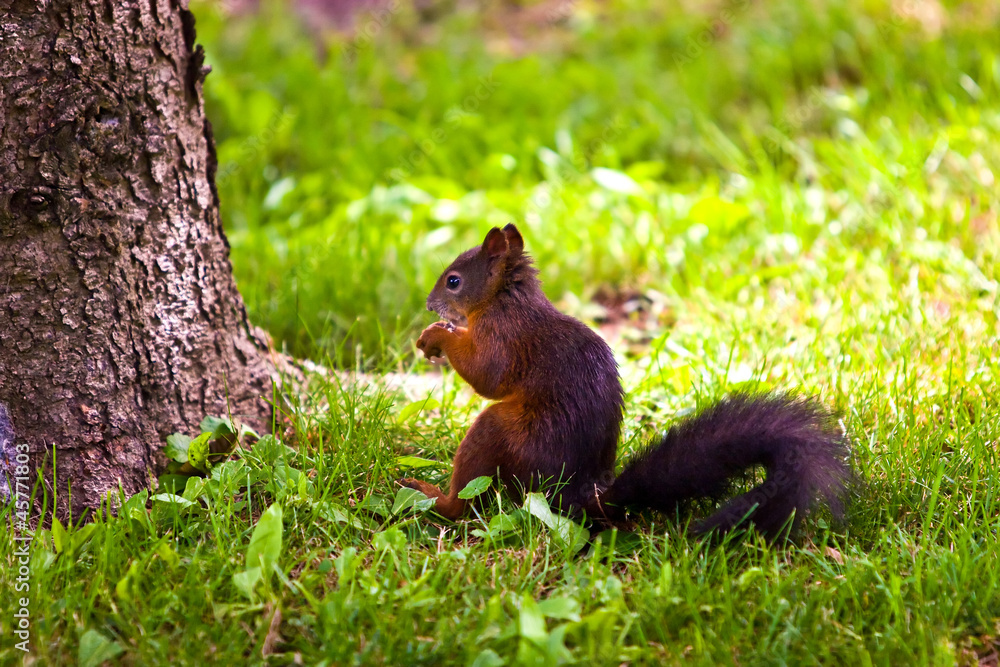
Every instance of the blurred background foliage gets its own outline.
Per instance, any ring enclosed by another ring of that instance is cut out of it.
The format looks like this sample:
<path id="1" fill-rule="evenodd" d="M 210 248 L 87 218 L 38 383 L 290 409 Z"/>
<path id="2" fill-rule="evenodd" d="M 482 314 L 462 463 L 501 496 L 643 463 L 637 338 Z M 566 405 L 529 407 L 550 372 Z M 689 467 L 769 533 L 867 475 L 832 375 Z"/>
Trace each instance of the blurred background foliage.
<path id="1" fill-rule="evenodd" d="M 432 320 L 422 302 L 440 271 L 460 251 L 479 242 L 490 226 L 517 222 L 540 266 L 546 290 L 566 310 L 601 321 L 618 294 L 653 294 L 665 301 L 750 307 L 779 293 L 792 300 L 889 303 L 898 287 L 912 282 L 960 301 L 995 292 L 998 247 L 994 173 L 1000 163 L 1000 8 L 994 3 L 943 1 L 750 0 L 491 2 L 370 2 L 357 14 L 272 0 L 255 7 L 195 2 L 198 35 L 213 69 L 204 87 L 219 157 L 218 185 L 236 276 L 252 317 L 293 355 L 332 359 L 338 365 L 385 369 L 411 359 L 413 334 Z"/>

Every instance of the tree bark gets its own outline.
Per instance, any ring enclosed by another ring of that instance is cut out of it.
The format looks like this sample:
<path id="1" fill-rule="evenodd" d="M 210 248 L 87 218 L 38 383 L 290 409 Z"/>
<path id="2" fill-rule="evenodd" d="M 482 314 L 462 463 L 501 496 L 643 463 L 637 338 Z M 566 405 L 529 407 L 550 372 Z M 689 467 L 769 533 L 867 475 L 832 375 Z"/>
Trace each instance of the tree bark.
<path id="1" fill-rule="evenodd" d="M 32 469 L 45 468 L 45 486 L 57 492 L 62 513 L 71 487 L 73 515 L 98 505 L 105 494 L 121 485 L 128 495 L 147 485 L 166 434 L 195 431 L 205 414 L 232 414 L 260 428 L 269 426 L 272 367 L 263 333 L 251 327 L 232 276 L 228 245 L 221 228 L 214 178 L 216 162 L 210 126 L 204 115 L 201 87 L 206 71 L 201 47 L 195 48 L 194 20 L 184 1 L 170 0 L 0 0 L 0 402 L 9 414 L 9 440 L 28 447 Z"/>

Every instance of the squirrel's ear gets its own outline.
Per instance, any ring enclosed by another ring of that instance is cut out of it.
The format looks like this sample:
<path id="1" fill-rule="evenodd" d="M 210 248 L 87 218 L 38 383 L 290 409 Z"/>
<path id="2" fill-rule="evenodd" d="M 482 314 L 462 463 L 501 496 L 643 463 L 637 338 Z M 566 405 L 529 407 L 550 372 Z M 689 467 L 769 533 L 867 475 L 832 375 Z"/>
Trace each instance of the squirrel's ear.
<path id="1" fill-rule="evenodd" d="M 488 232 L 482 245 L 482 252 L 490 259 L 496 259 L 506 254 L 508 250 L 508 242 L 507 237 L 503 231 L 495 227 Z"/>
<path id="2" fill-rule="evenodd" d="M 519 255 L 523 253 L 524 247 L 524 240 L 517 228 L 513 223 L 508 223 L 503 229 L 510 251 L 512 255 Z"/>

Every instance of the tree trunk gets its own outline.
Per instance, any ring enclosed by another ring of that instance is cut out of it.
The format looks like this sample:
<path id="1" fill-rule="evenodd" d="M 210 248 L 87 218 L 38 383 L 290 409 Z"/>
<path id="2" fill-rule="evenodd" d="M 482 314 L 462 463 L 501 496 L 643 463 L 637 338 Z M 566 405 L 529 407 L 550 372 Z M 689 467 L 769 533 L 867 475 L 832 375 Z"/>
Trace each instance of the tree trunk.
<path id="1" fill-rule="evenodd" d="M 45 468 L 45 486 L 57 492 L 63 513 L 71 487 L 73 515 L 99 504 L 103 495 L 121 485 L 127 495 L 149 484 L 166 434 L 193 431 L 205 414 L 233 414 L 258 427 L 268 427 L 272 367 L 263 333 L 251 327 L 232 276 L 228 245 L 221 228 L 214 178 L 216 163 L 210 125 L 205 119 L 202 98 L 203 50 L 194 47 L 194 19 L 181 0 L 0 0 L 0 412 L 1 437 L 28 448 L 32 469 Z"/>

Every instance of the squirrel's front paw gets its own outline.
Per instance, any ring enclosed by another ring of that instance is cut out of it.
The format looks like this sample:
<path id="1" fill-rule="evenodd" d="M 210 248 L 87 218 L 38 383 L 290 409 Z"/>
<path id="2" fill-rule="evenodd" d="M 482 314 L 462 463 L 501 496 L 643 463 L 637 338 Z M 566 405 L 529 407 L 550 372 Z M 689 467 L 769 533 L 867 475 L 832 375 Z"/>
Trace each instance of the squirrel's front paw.
<path id="1" fill-rule="evenodd" d="M 439 358 L 443 356 L 442 344 L 444 336 L 450 333 L 449 324 L 444 322 L 437 322 L 427 327 L 418 339 L 416 344 L 418 349 L 423 352 L 426 358 L 430 359 L 435 357 Z"/>
<path id="2" fill-rule="evenodd" d="M 417 347 L 428 359 L 440 357 L 442 356 L 442 351 L 440 345 L 434 343 L 423 335 L 416 342 Z"/>

